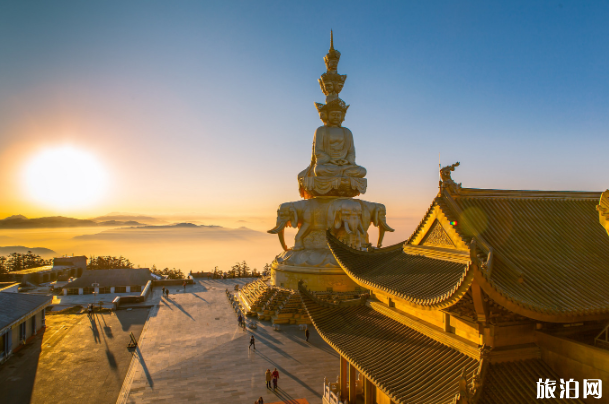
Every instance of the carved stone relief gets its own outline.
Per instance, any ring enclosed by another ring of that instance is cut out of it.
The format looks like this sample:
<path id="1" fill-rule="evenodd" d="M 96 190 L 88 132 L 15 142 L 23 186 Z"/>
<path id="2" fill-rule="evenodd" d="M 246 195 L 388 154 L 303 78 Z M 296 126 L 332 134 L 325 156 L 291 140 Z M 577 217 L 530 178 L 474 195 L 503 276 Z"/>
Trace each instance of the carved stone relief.
<path id="1" fill-rule="evenodd" d="M 436 220 L 435 220 L 422 242 L 421 245 L 432 246 L 449 247 L 453 248 L 456 247 L 440 223 Z"/>

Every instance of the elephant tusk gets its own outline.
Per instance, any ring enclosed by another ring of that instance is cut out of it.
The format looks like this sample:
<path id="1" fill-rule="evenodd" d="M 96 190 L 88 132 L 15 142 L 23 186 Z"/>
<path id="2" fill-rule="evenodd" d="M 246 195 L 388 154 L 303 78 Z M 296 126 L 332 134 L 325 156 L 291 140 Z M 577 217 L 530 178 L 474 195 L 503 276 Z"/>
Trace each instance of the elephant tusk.
<path id="1" fill-rule="evenodd" d="M 277 234 L 280 231 L 285 227 L 286 223 L 285 221 L 280 221 L 282 222 L 278 222 L 276 226 L 272 229 L 267 231 L 267 233 L 273 234 Z"/>
<path id="2" fill-rule="evenodd" d="M 394 232 L 394 229 L 389 226 L 386 222 L 386 219 L 384 218 L 383 217 L 380 221 L 380 223 L 382 227 L 385 231 Z"/>
<path id="3" fill-rule="evenodd" d="M 359 232 L 363 235 L 367 234 L 363 227 L 362 223 L 360 221 L 358 224 L 358 228 Z"/>
<path id="4" fill-rule="evenodd" d="M 348 234 L 352 234 L 353 233 L 350 228 L 348 224 L 347 220 L 345 220 L 343 221 L 345 229 Z"/>
<path id="5" fill-rule="evenodd" d="M 286 245 L 284 237 L 284 229 L 281 229 L 278 233 L 279 240 L 281 245 L 284 250 L 284 251 L 288 251 L 287 245 Z"/>

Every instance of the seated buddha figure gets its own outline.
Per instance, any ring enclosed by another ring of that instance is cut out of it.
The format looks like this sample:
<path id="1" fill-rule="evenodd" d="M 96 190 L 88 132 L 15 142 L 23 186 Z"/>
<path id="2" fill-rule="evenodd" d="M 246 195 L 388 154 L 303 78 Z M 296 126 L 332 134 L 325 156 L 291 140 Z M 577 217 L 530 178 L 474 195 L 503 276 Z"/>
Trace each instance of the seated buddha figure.
<path id="1" fill-rule="evenodd" d="M 316 131 L 314 137 L 312 164 L 314 161 L 313 170 L 315 176 L 324 176 L 328 177 L 343 176 L 364 178 L 366 174 L 366 169 L 355 164 L 355 150 L 353 136 L 350 130 L 341 126 L 344 116 L 343 112 L 339 110 L 332 110 L 327 112 L 327 117 L 328 124 L 320 127 Z"/>
<path id="2" fill-rule="evenodd" d="M 311 164 L 307 169 L 300 173 L 299 177 L 306 176 L 331 177 L 352 177 L 363 178 L 366 174 L 366 169 L 356 164 L 355 159 L 356 157 L 353 136 L 350 130 L 341 126 L 348 106 L 341 99 L 335 99 L 325 105 L 321 104 L 317 104 L 320 117 L 324 122 L 325 125 L 318 128 L 315 133 L 314 137 Z"/>

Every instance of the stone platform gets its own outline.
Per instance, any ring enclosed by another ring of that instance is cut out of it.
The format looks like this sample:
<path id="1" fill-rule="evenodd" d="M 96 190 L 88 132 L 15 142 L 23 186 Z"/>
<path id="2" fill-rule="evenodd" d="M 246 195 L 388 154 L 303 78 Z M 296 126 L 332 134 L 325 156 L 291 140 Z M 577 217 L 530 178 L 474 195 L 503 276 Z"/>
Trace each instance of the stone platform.
<path id="1" fill-rule="evenodd" d="M 283 326 L 276 332 L 268 322 L 257 322 L 258 329 L 244 331 L 238 327 L 237 316 L 228 301 L 225 290 L 233 291 L 235 283 L 242 285 L 255 279 L 246 278 L 226 280 L 198 280 L 195 285 L 188 285 L 185 293 L 170 294 L 169 299 L 162 299 L 158 307 L 152 309 L 148 322 L 142 334 L 139 347 L 126 377 L 118 403 L 169 403 L 174 404 L 190 402 L 213 403 L 252 403 L 261 395 L 266 403 L 281 402 L 293 402 L 298 399 L 305 399 L 311 404 L 321 404 L 324 377 L 335 381 L 339 360 L 338 355 L 323 341 L 312 326 L 310 341 L 306 343 L 303 331 L 297 326 Z M 266 368 L 277 368 L 280 373 L 279 388 L 276 392 L 266 389 L 264 375 Z M 252 333 L 256 340 L 256 350 L 248 350 L 249 340 Z"/>
<path id="2" fill-rule="evenodd" d="M 271 281 L 273 285 L 298 290 L 298 281 L 303 280 L 309 289 L 313 291 L 326 291 L 331 290 L 337 292 L 341 292 L 354 291 L 359 286 L 348 277 L 340 267 L 312 267 L 285 265 L 279 264 L 275 260 L 271 267 Z"/>

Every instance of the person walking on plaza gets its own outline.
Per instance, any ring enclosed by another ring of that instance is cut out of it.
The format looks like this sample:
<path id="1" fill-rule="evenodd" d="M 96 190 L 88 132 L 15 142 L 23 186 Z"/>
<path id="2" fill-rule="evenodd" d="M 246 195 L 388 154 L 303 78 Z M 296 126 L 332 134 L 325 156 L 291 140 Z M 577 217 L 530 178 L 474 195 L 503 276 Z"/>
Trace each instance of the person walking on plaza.
<path id="1" fill-rule="evenodd" d="M 275 368 L 272 374 L 273 382 L 273 388 L 274 390 L 278 388 L 278 383 L 279 373 L 277 369 Z"/>
<path id="2" fill-rule="evenodd" d="M 253 334 L 250 339 L 250 344 L 248 348 L 248 350 L 251 349 L 252 345 L 254 347 L 254 351 L 256 349 L 255 346 L 255 339 Z"/>
<path id="3" fill-rule="evenodd" d="M 88 315 L 89 319 L 90 318 L 92 317 L 92 306 L 90 303 L 87 307 Z"/>
<path id="4" fill-rule="evenodd" d="M 264 404 L 264 402 L 263 397 L 259 397 L 259 398 L 256 402 L 256 404 Z"/>
<path id="5" fill-rule="evenodd" d="M 161 297 L 163 297 L 165 294 L 165 287 L 162 288 L 162 293 Z"/>
<path id="6" fill-rule="evenodd" d="M 186 291 L 186 287 L 187 283 L 185 280 L 183 283 L 184 293 Z"/>
<path id="7" fill-rule="evenodd" d="M 169 289 L 167 289 L 169 288 L 165 289 L 166 298 L 168 298 L 169 293 Z"/>
<path id="8" fill-rule="evenodd" d="M 242 323 L 243 319 L 241 314 L 239 314 L 238 321 L 240 328 L 242 325 Z"/>
<path id="9" fill-rule="evenodd" d="M 305 330 L 305 335 L 307 343 L 309 340 L 310 333 L 308 327 L 308 325 Z"/>
<path id="10" fill-rule="evenodd" d="M 272 374 L 270 370 L 271 369 L 267 369 L 265 373 L 266 386 L 268 390 L 269 389 L 271 388 Z"/>

